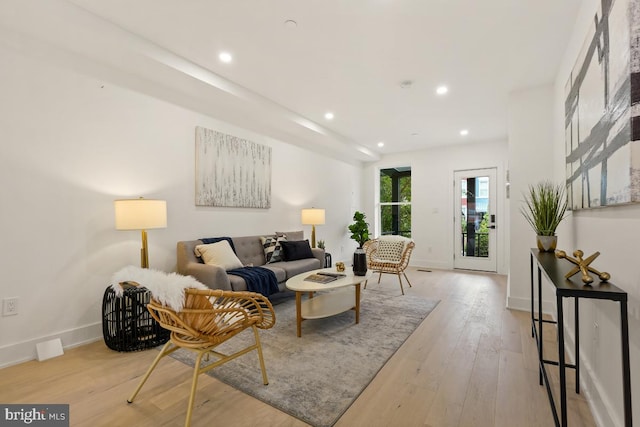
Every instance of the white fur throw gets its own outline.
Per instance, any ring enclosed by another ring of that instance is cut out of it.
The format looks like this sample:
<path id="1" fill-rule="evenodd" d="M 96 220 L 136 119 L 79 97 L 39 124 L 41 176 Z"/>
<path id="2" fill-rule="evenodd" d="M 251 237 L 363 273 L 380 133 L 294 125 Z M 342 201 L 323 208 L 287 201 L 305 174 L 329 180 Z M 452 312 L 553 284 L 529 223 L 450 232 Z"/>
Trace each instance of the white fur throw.
<path id="1" fill-rule="evenodd" d="M 179 312 L 183 308 L 184 300 L 184 291 L 186 288 L 209 289 L 191 276 L 185 276 L 175 273 L 166 273 L 161 271 L 131 266 L 126 266 L 112 275 L 112 286 L 117 296 L 123 295 L 123 289 L 119 284 L 125 282 L 135 282 L 149 290 L 154 298 L 161 303 Z"/>

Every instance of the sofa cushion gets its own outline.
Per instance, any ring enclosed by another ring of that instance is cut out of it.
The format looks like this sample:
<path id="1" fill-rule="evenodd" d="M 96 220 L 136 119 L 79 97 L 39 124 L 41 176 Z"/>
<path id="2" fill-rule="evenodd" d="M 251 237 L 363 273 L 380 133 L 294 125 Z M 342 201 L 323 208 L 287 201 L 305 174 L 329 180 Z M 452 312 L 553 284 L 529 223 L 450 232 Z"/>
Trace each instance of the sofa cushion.
<path id="1" fill-rule="evenodd" d="M 245 266 L 261 266 L 266 263 L 264 251 L 259 234 L 254 236 L 232 237 L 238 258 L 242 261 Z"/>
<path id="2" fill-rule="evenodd" d="M 276 264 L 269 264 L 261 267 L 270 270 L 275 274 L 278 282 L 280 291 L 285 289 L 281 284 L 283 285 L 287 278 L 286 272 L 281 268 L 274 266 Z M 242 277 L 231 274 L 228 274 L 230 284 L 232 291 L 248 291 L 247 285 L 245 281 Z"/>
<path id="3" fill-rule="evenodd" d="M 307 272 L 311 270 L 319 269 L 323 267 L 322 263 L 316 258 L 309 258 L 305 259 L 291 261 L 285 261 L 272 264 L 269 264 L 269 267 L 275 267 L 283 269 L 285 271 L 287 280 L 291 278 L 296 275 Z"/>
<path id="4" fill-rule="evenodd" d="M 277 266 L 283 263 L 271 263 L 273 264 L 268 264 L 261 267 L 272 271 L 276 276 L 279 284 L 287 279 L 287 275 L 286 271 L 282 268 Z"/>
<path id="5" fill-rule="evenodd" d="M 313 258 L 313 254 L 310 247 L 308 240 L 304 240 L 300 241 L 285 241 L 281 242 L 283 253 L 283 261 L 291 261 L 309 258 Z"/>
<path id="6" fill-rule="evenodd" d="M 282 261 L 282 249 L 281 242 L 286 241 L 286 237 L 266 236 L 260 237 L 264 251 L 265 259 L 267 264 Z"/>
<path id="7" fill-rule="evenodd" d="M 290 231 L 288 232 L 276 231 L 276 236 L 281 237 L 285 236 L 288 241 L 300 241 L 304 240 L 304 233 L 301 229 L 300 231 Z"/>
<path id="8" fill-rule="evenodd" d="M 227 270 L 244 267 L 242 263 L 235 254 L 228 241 L 224 240 L 216 243 L 197 245 L 194 250 L 195 254 L 200 257 L 201 257 L 205 264 L 220 266 Z"/>

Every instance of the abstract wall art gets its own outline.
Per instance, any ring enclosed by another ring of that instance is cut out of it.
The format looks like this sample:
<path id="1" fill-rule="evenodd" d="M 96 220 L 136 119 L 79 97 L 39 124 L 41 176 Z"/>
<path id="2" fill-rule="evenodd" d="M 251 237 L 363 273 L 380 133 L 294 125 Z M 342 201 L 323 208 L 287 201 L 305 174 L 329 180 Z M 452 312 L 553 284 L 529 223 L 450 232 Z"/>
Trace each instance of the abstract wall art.
<path id="1" fill-rule="evenodd" d="M 568 79 L 565 90 L 565 129 L 567 190 L 570 208 L 574 210 L 615 205 L 640 201 L 640 8 L 640 0 L 602 0 L 590 26 L 586 39 Z"/>
<path id="2" fill-rule="evenodd" d="M 195 180 L 196 186 L 195 206 L 263 208 L 271 208 L 271 148 L 260 144 L 230 135 L 201 127 L 196 127 L 196 176 Z"/>

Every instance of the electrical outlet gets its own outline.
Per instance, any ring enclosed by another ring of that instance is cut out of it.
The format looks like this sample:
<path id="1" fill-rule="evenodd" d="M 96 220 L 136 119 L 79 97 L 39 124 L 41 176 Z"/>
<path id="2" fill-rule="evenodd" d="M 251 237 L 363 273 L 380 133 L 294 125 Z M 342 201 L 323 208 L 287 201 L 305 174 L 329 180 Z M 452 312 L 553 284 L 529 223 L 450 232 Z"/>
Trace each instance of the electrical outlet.
<path id="1" fill-rule="evenodd" d="M 4 298 L 3 301 L 3 316 L 7 316 L 16 315 L 18 314 L 18 306 L 19 298 L 17 297 L 12 297 L 8 298 Z"/>

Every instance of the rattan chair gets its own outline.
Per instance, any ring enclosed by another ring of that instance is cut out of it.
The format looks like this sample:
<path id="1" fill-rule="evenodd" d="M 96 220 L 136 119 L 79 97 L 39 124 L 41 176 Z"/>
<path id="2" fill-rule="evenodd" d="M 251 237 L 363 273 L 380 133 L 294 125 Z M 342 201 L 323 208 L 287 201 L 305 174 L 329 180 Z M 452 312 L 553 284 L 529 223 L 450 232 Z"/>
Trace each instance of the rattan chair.
<path id="1" fill-rule="evenodd" d="M 275 323 L 275 314 L 269 299 L 257 293 L 214 290 L 185 289 L 184 307 L 178 312 L 154 299 L 147 306 L 153 318 L 157 320 L 161 326 L 171 331 L 170 341 L 166 343 L 147 371 L 128 401 L 132 402 L 162 358 L 181 348 L 195 352 L 197 356 L 195 362 L 190 395 L 188 403 L 185 426 L 190 425 L 198 377 L 199 375 L 253 350 L 257 350 L 264 386 L 268 382 L 258 330 L 271 328 Z M 216 347 L 249 327 L 254 332 L 254 343 L 244 349 L 228 355 L 215 351 Z M 207 362 L 210 355 L 216 356 L 218 360 L 201 367 L 203 356 Z"/>
<path id="2" fill-rule="evenodd" d="M 381 240 L 385 237 L 370 240 L 364 243 L 363 248 L 365 250 L 367 258 L 367 268 L 375 272 L 379 273 L 378 284 L 383 273 L 388 274 L 394 274 L 398 276 L 402 295 L 404 294 L 402 275 L 411 288 L 412 286 L 405 272 L 409 262 L 411 254 L 416 244 L 411 239 L 401 238 L 394 239 L 397 242 L 401 241 L 403 245 L 402 251 L 395 256 L 389 256 L 389 254 L 382 254 L 379 250 Z M 366 281 L 363 289 L 366 289 L 367 283 Z"/>

